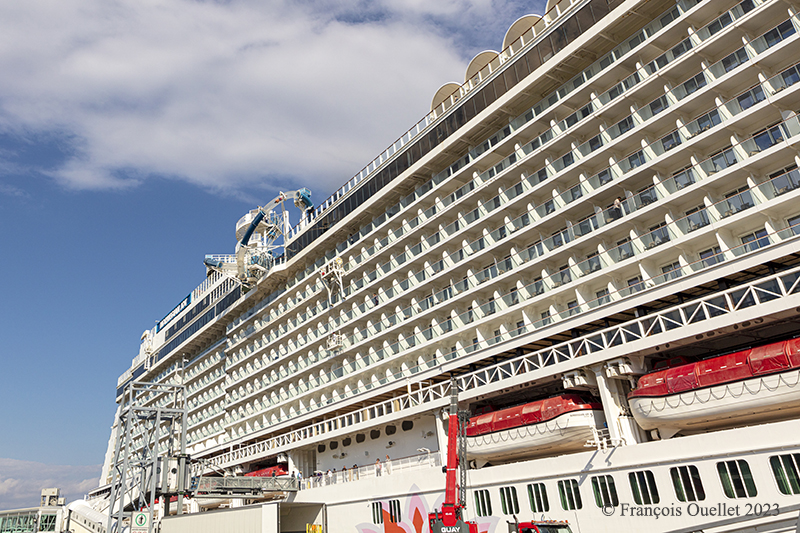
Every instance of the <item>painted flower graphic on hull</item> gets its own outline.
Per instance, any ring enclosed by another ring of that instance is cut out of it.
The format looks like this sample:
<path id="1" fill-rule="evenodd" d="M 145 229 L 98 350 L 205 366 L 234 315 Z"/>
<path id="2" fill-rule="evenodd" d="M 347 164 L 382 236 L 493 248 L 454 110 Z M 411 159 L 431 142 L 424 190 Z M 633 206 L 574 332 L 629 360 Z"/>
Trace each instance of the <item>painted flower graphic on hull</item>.
<path id="1" fill-rule="evenodd" d="M 428 516 L 432 510 L 441 507 L 443 496 L 439 496 L 432 507 L 428 506 L 425 498 L 420 495 L 417 485 L 412 485 L 408 492 L 409 496 L 400 499 L 405 501 L 405 507 L 402 514 L 396 522 L 392 520 L 388 499 L 381 502 L 382 524 L 363 523 L 357 526 L 357 533 L 429 533 Z M 477 521 L 479 533 L 495 533 L 499 519 L 495 517 L 478 517 Z"/>

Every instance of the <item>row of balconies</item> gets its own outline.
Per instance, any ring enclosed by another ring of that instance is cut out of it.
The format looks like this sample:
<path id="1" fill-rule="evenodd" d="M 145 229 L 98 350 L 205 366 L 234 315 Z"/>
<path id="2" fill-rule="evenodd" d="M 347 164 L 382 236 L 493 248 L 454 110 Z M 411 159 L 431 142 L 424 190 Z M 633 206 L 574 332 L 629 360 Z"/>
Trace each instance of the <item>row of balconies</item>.
<path id="1" fill-rule="evenodd" d="M 569 270 L 556 273 L 551 279 L 553 281 L 548 286 L 555 287 L 559 286 L 564 283 L 565 276 L 569 282 L 574 274 Z M 781 181 L 782 186 L 777 189 L 784 189 L 788 186 L 783 183 L 787 184 L 796 183 L 796 170 L 792 173 L 780 176 L 775 180 Z M 633 248 L 631 244 L 627 244 L 621 248 L 620 246 L 621 251 L 620 255 L 623 260 L 633 253 Z M 670 233 L 662 231 L 658 234 L 659 243 L 664 242 L 670 238 Z M 534 292 L 542 292 L 548 284 L 546 279 L 538 284 Z M 637 248 L 644 250 L 653 246 L 654 240 L 647 241 L 647 238 L 643 240 L 650 243 Z M 295 369 L 290 367 L 288 373 L 281 372 L 281 375 L 289 375 L 293 373 Z M 736 209 L 747 208 L 746 204 L 737 203 Z M 773 192 L 777 190 L 774 185 L 772 186 Z M 598 261 L 602 262 L 602 255 Z M 482 308 L 477 311 L 481 314 Z M 652 237 L 652 233 L 646 237 Z M 734 197 L 738 203 L 740 201 Z M 596 267 L 590 270 L 596 270 Z M 587 270 L 582 271 L 585 274 Z M 725 201 L 730 203 L 731 200 Z M 673 272 L 672 276 L 676 275 Z M 599 263 L 593 263 L 596 265 Z"/>
<path id="2" fill-rule="evenodd" d="M 783 230 L 782 235 L 770 235 L 764 231 L 753 232 L 754 238 L 725 252 L 720 251 L 689 265 L 685 259 L 679 260 L 677 267 L 653 278 L 641 280 L 614 293 L 606 293 L 598 298 L 588 301 L 578 298 L 575 306 L 569 306 L 558 314 L 548 311 L 546 318 L 535 322 L 525 319 L 520 327 L 495 329 L 494 334 L 479 335 L 471 342 L 457 342 L 454 350 L 434 355 L 416 367 L 406 364 L 400 365 L 400 372 L 393 372 L 384 378 L 379 378 L 380 373 L 372 375 L 368 386 L 361 382 L 356 386 L 344 385 L 341 391 L 333 391 L 329 396 L 321 395 L 318 400 L 310 399 L 307 407 L 300 403 L 297 409 L 288 408 L 289 416 L 298 415 L 329 403 L 384 383 L 388 380 L 404 378 L 435 364 L 437 355 L 443 360 L 448 360 L 460 353 L 471 353 L 476 350 L 506 340 L 531 329 L 548 325 L 554 320 L 563 319 L 608 302 L 679 277 L 684 273 L 708 267 L 726 259 L 759 249 L 769 244 L 771 239 L 792 237 L 798 233 L 800 226 Z M 268 404 L 273 405 L 294 397 L 293 390 L 301 392 L 318 388 L 324 382 L 331 382 L 352 372 L 357 371 L 394 356 L 445 333 L 458 328 L 460 322 L 465 325 L 494 314 L 508 306 L 513 306 L 542 290 L 542 285 L 534 284 L 532 291 L 530 286 L 515 290 L 499 299 L 437 324 L 431 328 L 362 358 L 356 355 L 356 360 L 351 363 L 346 362 L 326 379 L 314 380 L 307 386 L 300 385 L 283 389 L 279 395 L 272 394 Z M 266 402 L 260 406 L 247 404 L 246 413 L 258 415 L 267 407 Z M 800 184 L 800 178 L 796 170 L 783 178 L 794 180 L 794 184 Z M 283 420 L 284 416 L 275 413 L 273 422 Z M 231 417 L 234 422 L 243 415 Z M 263 392 L 254 390 L 255 395 Z"/>
<path id="3" fill-rule="evenodd" d="M 773 128 L 779 135 L 773 135 L 770 131 L 762 132 L 729 150 L 717 154 L 697 164 L 695 168 L 684 171 L 625 200 L 621 209 L 614 206 L 579 222 L 544 240 L 538 247 L 537 256 L 542 254 L 542 248 L 552 251 L 568 242 L 595 230 L 620 216 L 623 211 L 627 214 L 682 189 L 696 180 L 695 174 L 706 177 L 726 167 L 737 160 L 735 153 L 744 150 L 746 154 L 739 154 L 739 160 L 762 148 L 767 147 L 777 140 L 786 136 Z M 711 216 L 711 220 L 721 219 L 752 204 L 752 199 L 745 198 L 750 193 L 740 193 L 713 204 L 707 199 L 708 207 L 673 221 L 667 218 L 667 224 L 639 237 L 643 248 L 648 249 L 665 241 L 668 234 L 686 233 L 695 229 Z M 509 229 L 503 226 L 470 244 L 468 252 L 483 248 L 487 241 L 498 240 L 528 224 L 531 218 L 527 213 L 508 223 Z M 612 263 L 600 257 L 590 257 L 576 265 L 576 269 L 584 274 Z M 630 248 L 637 244 L 624 243 L 607 251 L 615 263 L 633 253 Z M 379 300 L 394 300 L 397 295 L 380 291 Z M 285 330 L 272 333 L 267 341 L 285 336 Z M 425 270 L 421 270 L 409 282 L 410 289 L 414 279 L 425 278 Z M 553 275 L 555 285 L 566 275 L 563 271 Z M 369 304 L 365 303 L 357 308 L 362 314 L 368 312 Z M 334 322 L 330 328 L 341 328 L 344 324 Z M 349 320 L 353 318 L 353 310 L 344 315 Z M 774 194 L 767 185 L 765 195 Z M 409 316 L 414 310 L 405 310 L 404 315 Z M 305 344 L 314 340 L 306 338 L 301 344 Z M 712 121 L 709 126 L 717 125 L 720 121 Z M 445 261 L 451 267 L 456 261 Z M 631 163 L 628 170 L 636 167 Z M 786 77 L 779 75 L 781 81 Z M 460 259 L 465 254 L 459 254 Z M 323 333 L 328 331 L 321 328 Z"/>
<path id="4" fill-rule="evenodd" d="M 191 382 L 207 373 L 212 371 L 225 360 L 224 350 L 221 346 L 219 350 L 209 355 L 199 358 L 196 363 L 189 366 L 187 370 L 184 371 L 184 383 L 190 386 Z"/>
<path id="5" fill-rule="evenodd" d="M 204 404 L 202 411 L 201 411 L 189 416 L 187 423 L 188 429 L 191 430 L 200 424 L 208 424 L 209 421 L 225 416 L 226 413 L 224 397 L 222 400 L 214 403 L 210 402 Z M 222 398 L 221 394 L 218 398 Z"/>
<path id="6" fill-rule="evenodd" d="M 478 330 L 471 342 L 457 342 L 451 350 L 438 350 L 434 353 L 420 356 L 415 367 L 403 361 L 398 372 L 388 372 L 384 378 L 379 378 L 379 373 L 373 374 L 368 382 L 360 381 L 354 386 L 345 384 L 327 394 L 323 393 L 317 398 L 311 398 L 307 404 L 301 400 L 295 405 L 283 405 L 269 414 L 266 396 L 263 403 L 256 401 L 240 407 L 227 426 L 231 438 L 248 435 L 252 431 L 285 421 L 362 392 L 389 382 L 403 380 L 417 373 L 442 363 L 510 340 L 519 335 L 570 317 L 618 298 L 624 297 L 623 293 L 635 293 L 650 287 L 682 276 L 683 270 L 695 271 L 727 260 L 726 255 L 737 256 L 760 249 L 776 239 L 792 238 L 800 234 L 800 220 L 797 226 L 771 234 L 764 233 L 761 237 L 726 252 L 718 252 L 693 264 L 687 264 L 673 271 L 647 281 L 641 281 L 634 286 L 627 287 L 616 294 L 607 294 L 595 301 L 583 302 L 557 313 L 550 314 L 542 320 L 530 323 L 520 321 L 517 328 L 500 328 L 484 335 Z M 375 354 L 351 364 L 351 367 L 364 367 L 381 360 L 381 354 Z M 281 400 L 291 399 L 293 395 L 282 391 Z M 347 375 L 346 366 L 343 375 Z M 268 403 L 273 404 L 273 397 Z"/>
<path id="7" fill-rule="evenodd" d="M 580 87 L 587 88 L 583 83 L 591 78 L 595 86 L 602 77 L 603 71 L 616 61 L 621 60 L 631 49 L 641 53 L 642 48 L 639 44 L 648 42 L 643 35 L 631 45 L 632 41 L 627 42 L 597 61 L 591 66 L 516 119 L 470 152 L 468 156 L 460 160 L 437 176 L 441 179 L 447 177 L 489 150 L 504 138 L 523 126 L 532 124 L 534 117 L 541 121 L 543 113 Z M 439 183 L 435 179 L 421 186 L 414 192 L 389 209 L 361 230 L 358 236 L 339 245 L 337 251 L 340 255 L 350 246 L 371 232 L 390 218 L 419 199 L 423 194 Z M 629 82 L 621 82 L 601 96 L 606 105 L 610 102 L 613 96 L 619 96 L 620 86 L 622 91 L 630 90 L 633 84 Z M 576 112 L 556 124 L 554 129 L 560 136 L 566 128 L 574 126 L 579 120 Z M 290 286 L 313 274 L 315 269 L 323 265 L 325 259 L 321 258 L 315 265 L 298 274 L 295 280 L 290 281 Z M 651 73 L 664 68 L 677 53 L 668 52 L 665 58 L 657 58 L 656 66 L 648 67 Z M 734 8 L 732 18 L 739 18 L 745 11 L 740 8 Z M 552 127 L 549 134 L 544 134 L 546 141 L 554 138 Z M 647 37 L 655 33 L 655 29 L 645 29 Z M 661 16 L 657 21 L 653 21 L 650 26 L 661 25 Z M 586 112 L 581 111 L 582 118 L 587 117 Z M 579 106 L 569 103 L 573 108 Z M 687 7 L 681 7 L 684 12 Z M 760 5 L 765 2 L 756 2 Z"/>
<path id="8" fill-rule="evenodd" d="M 187 408 L 190 415 L 200 409 L 217 399 L 225 396 L 226 392 L 222 382 L 211 388 L 206 389 L 201 393 L 190 399 L 187 403 Z"/>
<path id="9" fill-rule="evenodd" d="M 472 150 L 466 159 L 470 161 L 476 159 L 482 154 L 488 151 L 508 134 L 533 120 L 534 116 L 541 118 L 542 113 L 580 87 L 593 76 L 596 82 L 602 75 L 602 71 L 637 47 L 649 37 L 658 32 L 680 15 L 677 7 L 663 14 L 639 32 L 637 40 L 630 40 L 624 43 L 586 69 L 580 74 L 546 97 L 541 102 L 519 117 L 508 127 L 493 135 L 483 143 Z M 269 302 L 264 300 L 246 312 L 229 326 L 228 333 L 240 325 L 266 306 Z M 584 119 L 588 110 L 582 110 L 571 115 L 557 124 L 558 132 L 574 125 L 579 114 Z M 321 258 L 315 266 L 299 273 L 288 285 L 292 286 L 308 276 L 312 276 L 315 270 L 324 264 L 325 259 Z M 419 190 L 389 209 L 389 218 L 402 207 L 406 207 L 419 198 Z M 679 1 L 680 12 L 684 12 L 694 6 L 694 1 Z M 442 179 L 448 177 L 452 172 L 452 167 L 439 175 Z M 298 293 L 298 299 L 305 299 L 307 295 Z M 387 220 L 387 215 L 381 215 L 378 219 Z M 431 186 L 430 181 L 426 190 L 430 190 Z"/>
<path id="10" fill-rule="evenodd" d="M 687 139 L 691 138 L 719 122 L 719 112 L 715 108 L 712 115 L 706 114 L 661 138 L 658 143 L 654 143 L 656 155 L 667 151 Z M 600 186 L 611 178 L 612 166 L 571 188 L 566 192 L 559 195 L 562 202 L 567 203 L 583 196 L 586 189 L 592 186 Z M 653 103 L 643 108 L 646 112 L 637 116 L 635 120 L 631 119 L 636 113 L 619 122 L 610 128 L 607 136 L 613 141 L 614 134 L 621 131 L 619 124 L 625 122 L 635 122 L 641 124 L 658 112 L 667 107 L 669 102 L 663 96 L 654 101 L 660 103 L 657 112 L 653 108 Z M 725 110 L 730 117 L 743 109 L 743 103 L 750 106 L 757 96 L 748 91 L 724 104 Z M 579 153 L 586 155 L 606 144 L 600 140 L 602 136 L 596 136 L 594 140 L 577 147 Z M 642 163 L 642 155 L 640 150 L 620 162 L 620 167 L 625 171 L 629 167 L 638 165 Z M 493 177 L 497 169 L 506 168 L 517 161 L 517 154 L 513 154 L 503 162 L 488 171 L 488 176 L 484 173 L 483 179 Z M 536 210 L 540 216 L 545 215 L 556 208 L 555 204 L 557 199 L 553 198 L 537 205 Z M 412 229 L 420 225 L 421 221 L 435 213 L 437 209 L 435 205 L 409 222 L 408 226 Z M 769 40 L 773 43 L 779 42 L 787 32 L 793 31 L 791 23 L 787 20 L 782 31 L 773 30 L 774 36 Z M 679 88 L 681 92 L 675 100 L 679 100 L 690 93 L 683 83 Z M 530 153 L 537 144 L 538 139 L 522 148 L 524 152 Z M 698 83 L 696 76 L 689 79 L 695 88 L 699 85 L 705 84 L 705 75 L 702 82 Z M 356 289 L 365 282 L 359 279 L 352 282 L 351 290 Z M 441 207 L 446 207 L 447 200 L 463 192 L 464 186 L 456 193 L 446 198 Z M 565 164 L 563 156 L 556 160 L 556 166 Z M 256 328 L 249 328 L 244 335 L 237 336 L 237 339 L 253 332 Z M 772 85 L 781 86 L 780 80 L 770 80 Z M 715 66 L 721 65 L 725 60 L 715 63 L 709 70 L 713 71 Z M 535 173 L 540 176 L 543 170 L 547 174 L 547 167 Z M 312 315 L 317 313 L 317 308 L 313 308 L 309 311 Z M 401 232 L 396 232 L 395 239 L 399 238 Z M 347 264 L 345 268 L 349 268 L 353 261 Z M 404 259 L 401 254 L 399 264 Z M 367 278 L 375 276 L 368 273 Z M 494 198 L 496 204 L 499 198 Z M 356 258 L 357 263 L 361 256 Z"/>
<path id="11" fill-rule="evenodd" d="M 714 317 L 750 311 L 746 308 L 771 302 L 783 309 L 787 303 L 780 300 L 796 293 L 800 272 L 795 268 L 774 276 L 756 279 L 726 291 L 713 293 L 701 298 L 598 331 L 593 331 L 582 336 L 541 350 L 500 362 L 464 375 L 459 380 L 459 388 L 464 392 L 477 387 L 483 389 L 492 382 L 498 391 L 505 386 L 506 379 L 512 385 L 519 382 L 520 376 L 540 377 L 542 367 L 590 354 L 596 354 L 618 345 L 634 343 L 628 350 L 634 352 L 642 347 L 638 342 L 646 342 L 645 346 L 650 346 L 664 335 L 672 337 L 680 334 L 679 328 L 696 324 Z M 447 396 L 449 382 L 445 382 L 409 392 L 408 397 L 400 397 L 380 402 L 344 415 L 333 415 L 318 422 L 241 447 L 232 452 L 222 452 L 209 459 L 215 465 L 227 464 L 233 461 L 249 461 L 270 451 L 284 451 L 286 446 L 298 447 L 341 435 L 340 431 L 366 420 L 376 424 L 401 417 L 404 410 L 413 408 L 416 413 L 426 402 L 436 401 Z M 612 378 L 613 368 L 606 365 L 606 375 Z M 727 324 L 734 324 L 742 319 L 731 318 Z M 795 235 L 800 235 L 800 228 L 795 228 Z"/>
<path id="12" fill-rule="evenodd" d="M 673 336 L 680 333 L 676 330 L 684 326 L 693 326 L 709 318 L 741 312 L 749 307 L 775 302 L 781 307 L 781 299 L 796 293 L 798 276 L 797 268 L 768 279 L 760 278 L 725 292 L 711 294 L 701 299 L 670 308 L 573 339 L 539 351 L 527 354 L 468 373 L 460 379 L 459 388 L 464 392 L 476 387 L 482 388 L 493 382 L 498 391 L 507 379 L 513 385 L 523 375 L 530 375 L 543 367 L 601 351 L 624 344 L 642 341 L 651 343 L 663 333 Z M 394 398 L 345 415 L 335 415 L 322 421 L 239 448 L 235 452 L 221 453 L 211 458 L 211 464 L 226 464 L 234 460 L 246 461 L 272 450 L 282 451 L 286 445 L 297 446 L 318 442 L 327 435 L 333 433 L 329 438 L 334 438 L 342 433 L 337 430 L 349 428 L 363 420 L 381 424 L 376 418 L 401 416 L 405 409 L 419 409 L 420 405 L 446 397 L 448 383 L 444 382 L 409 393 L 407 398 Z M 607 364 L 605 372 L 608 377 L 619 376 L 618 372 Z M 361 418 L 368 410 L 372 416 Z M 383 412 L 376 417 L 378 408 Z M 629 351 L 637 351 L 633 346 Z"/>
<path id="13" fill-rule="evenodd" d="M 507 307 L 602 269 L 605 263 L 620 262 L 634 256 L 644 254 L 653 248 L 670 240 L 677 240 L 711 222 L 696 213 L 686 218 L 662 227 L 597 256 L 583 264 L 571 263 L 568 268 L 523 287 L 516 287 L 505 294 L 495 294 L 493 300 L 466 312 L 443 320 L 428 329 L 403 338 L 396 343 L 374 352 L 362 359 L 357 355 L 358 363 L 344 364 L 330 373 L 327 378 L 311 381 L 311 387 L 297 386 L 296 390 L 303 392 L 358 370 L 389 358 L 450 331 L 464 326 Z M 608 292 L 594 299 L 577 298 L 574 306 L 569 306 L 559 313 L 563 318 L 581 312 L 581 306 L 590 309 L 607 302 L 678 277 L 684 273 L 707 267 L 726 259 L 726 254 L 732 257 L 762 248 L 770 243 L 770 239 L 794 237 L 797 227 L 786 230 L 784 235 L 770 237 L 766 229 L 749 232 L 753 237 L 739 246 L 729 246 L 727 252 L 713 251 L 692 264 L 684 257 L 680 257 L 676 267 L 647 279 L 638 278 L 636 282 L 613 293 Z M 800 185 L 800 177 L 796 169 L 774 178 L 745 193 L 740 193 L 709 207 L 706 211 L 715 210 L 719 217 L 718 221 L 794 189 Z M 476 282 L 468 283 L 463 289 L 472 288 L 486 280 L 502 274 L 502 270 L 493 265 L 475 275 Z M 270 405 L 295 396 L 291 391 L 296 387 L 290 387 L 270 398 Z M 362 331 L 359 336 L 350 337 L 344 343 L 355 345 L 362 339 L 370 338 L 370 331 Z M 549 325 L 555 313 L 549 310 L 547 317 L 530 325 L 534 328 Z M 506 334 L 515 336 L 514 328 L 507 328 Z M 252 395 L 264 392 L 251 387 Z M 253 396 L 248 394 L 242 396 L 242 401 Z M 539 256 L 535 249 L 531 252 L 534 258 Z M 346 392 L 355 393 L 358 389 L 351 389 Z M 293 368 L 285 376 L 293 375 Z M 454 286 L 455 292 L 463 288 Z M 693 219 L 702 222 L 692 224 Z M 395 323 L 389 319 L 387 325 Z M 466 352 L 473 351 L 467 346 Z M 491 337 L 487 342 L 493 344 Z"/>
<path id="14" fill-rule="evenodd" d="M 646 246 L 650 246 L 652 247 L 654 242 L 657 242 L 655 238 L 652 235 L 650 239 L 649 238 L 649 242 Z M 593 265 L 595 264 L 594 260 L 587 260 L 587 265 Z M 648 240 L 647 236 L 643 236 L 643 242 Z M 692 126 L 688 124 L 687 129 L 688 129 Z M 724 200 L 730 203 L 732 201 L 730 200 Z M 621 249 L 625 249 L 625 246 L 622 246 Z M 640 198 L 644 197 L 644 195 L 639 196 Z M 655 235 L 658 233 L 654 232 L 652 233 Z M 698 127 L 697 131 L 701 131 Z M 621 253 L 620 256 L 624 255 L 625 254 Z M 686 90 L 687 94 L 690 91 Z M 696 216 L 701 217 L 701 214 Z M 589 268 L 594 269 L 594 266 Z M 635 200 L 630 200 L 633 201 L 635 204 Z M 663 232 L 663 229 L 659 231 Z M 697 133 L 695 132 L 689 132 L 692 133 Z M 562 279 L 563 277 L 563 272 L 562 274 Z M 743 202 L 741 203 L 745 203 L 747 202 Z M 606 211 L 610 211 L 610 208 L 609 210 Z M 583 271 L 582 267 L 581 270 Z M 628 200 L 625 201 L 628 202 Z M 575 199 L 577 198 L 572 198 Z"/>
<path id="15" fill-rule="evenodd" d="M 553 137 L 552 132 L 554 129 L 559 135 L 564 126 L 574 125 L 577 120 L 577 115 L 574 114 L 569 117 L 560 123 L 555 125 L 553 129 L 549 130 L 541 138 L 545 140 Z M 667 65 L 670 59 L 678 54 L 673 51 L 668 54 L 669 58 L 665 57 L 658 60 L 654 64 L 650 69 L 651 72 L 655 72 L 658 68 L 662 68 Z M 489 149 L 491 145 L 495 144 L 498 140 L 498 134 L 497 134 L 476 150 L 480 151 Z M 237 340 L 255 331 L 255 328 L 251 327 L 250 328 L 233 337 Z M 579 76 L 591 77 L 594 73 L 591 67 Z M 620 55 L 618 51 L 608 56 L 610 59 Z M 589 114 L 589 110 L 586 108 L 582 114 L 584 118 Z M 425 214 L 429 216 L 433 213 L 429 212 L 435 209 L 435 206 L 428 210 Z M 495 171 L 495 166 L 488 171 L 491 177 Z M 576 87 L 581 84 L 577 82 L 577 77 L 574 81 L 574 86 Z M 411 226 L 416 227 L 415 220 L 411 220 Z M 732 12 L 737 13 L 742 12 L 741 8 L 737 11 L 735 8 Z M 266 305 L 266 301 L 257 305 L 262 307 Z M 303 298 L 305 295 L 298 294 L 298 300 Z M 251 315 L 253 310 L 249 310 L 245 315 Z M 649 36 L 652 32 L 651 30 L 646 32 Z M 316 308 L 313 308 L 312 313 L 316 313 Z M 532 119 L 534 115 L 530 114 L 530 119 Z M 504 132 L 510 129 L 509 128 L 505 128 Z M 552 97 L 547 100 L 553 101 Z M 557 96 L 559 93 L 553 93 Z M 284 332 L 281 332 L 281 337 Z M 515 156 L 511 155 L 513 159 Z M 463 188 L 459 190 L 463 191 Z M 480 155 L 476 153 L 475 155 Z"/>
<path id="16" fill-rule="evenodd" d="M 227 375 L 223 367 L 219 366 L 214 371 L 204 375 L 204 376 L 186 387 L 186 395 L 190 406 L 197 395 L 214 390 L 218 387 L 224 389 L 225 381 L 227 379 Z"/>
<path id="17" fill-rule="evenodd" d="M 653 242 L 652 240 L 651 242 Z"/>
<path id="18" fill-rule="evenodd" d="M 250 417 L 278 402 L 295 396 L 294 386 L 289 386 L 288 393 L 283 388 L 278 396 L 273 393 L 268 405 L 266 394 L 263 403 L 256 401 L 231 412 L 225 423 L 226 428 L 234 426 L 237 420 Z M 580 308 L 570 307 L 560 313 L 547 313 L 548 317 L 536 323 L 515 329 L 501 330 L 500 335 L 480 337 L 480 342 L 489 346 L 515 336 L 533 327 L 541 327 L 561 318 L 566 318 L 580 312 Z M 416 368 L 404 363 L 400 365 L 400 378 L 435 365 L 437 354 L 440 361 L 452 359 L 454 352 L 472 353 L 478 346 L 478 342 L 464 343 L 459 342 L 450 353 L 436 353 L 433 357 L 421 358 Z M 629 292 L 637 292 L 648 286 L 679 277 L 683 272 L 705 267 L 725 259 L 720 252 L 714 257 L 708 257 L 693 265 L 683 265 L 662 275 L 663 280 L 650 280 L 625 289 Z M 381 379 L 374 375 L 366 386 L 362 382 L 356 387 L 345 385 L 341 393 L 334 391 L 329 397 L 321 396 L 319 400 L 310 402 L 309 409 L 335 401 L 393 379 L 392 373 Z M 372 354 L 364 360 L 359 358 L 351 363 L 345 361 L 342 366 L 331 374 L 330 379 L 339 378 L 391 355 L 379 352 Z M 800 175 L 794 170 L 771 180 L 771 189 L 766 190 L 774 194 L 781 194 L 800 186 Z M 735 255 L 758 249 L 768 244 L 770 236 L 765 235 L 729 252 Z M 488 316 L 497 312 L 492 302 L 466 314 L 464 324 L 473 322 L 476 317 Z M 438 334 L 452 329 L 452 323 L 431 328 L 429 336 L 422 332 L 423 339 L 431 340 Z M 623 296 L 621 293 L 616 295 L 606 295 L 594 301 L 581 303 L 591 308 Z M 309 386 L 298 385 L 297 390 L 302 392 L 312 387 L 317 387 L 330 380 L 322 378 L 310 380 Z M 502 301 L 509 306 L 518 303 L 520 293 L 524 296 L 526 291 L 518 291 L 512 296 L 506 295 Z M 263 424 L 251 421 L 245 426 L 241 426 L 236 430 L 240 433 L 260 429 Z M 279 422 L 288 414 L 284 411 L 277 413 L 268 418 L 271 423 Z M 401 346 L 389 347 L 392 353 L 396 353 L 417 343 L 413 342 Z M 798 227 L 783 232 L 782 239 L 796 235 Z M 290 408 L 288 417 L 299 415 L 303 407 L 301 403 L 301 410 Z M 535 294 L 543 289 L 539 286 L 528 292 Z M 248 384 L 248 393 L 253 391 L 253 387 Z M 267 424 L 268 417 L 264 416 L 264 424 Z M 507 307 L 498 301 L 499 306 Z M 294 373 L 294 369 L 290 369 L 290 373 Z"/>

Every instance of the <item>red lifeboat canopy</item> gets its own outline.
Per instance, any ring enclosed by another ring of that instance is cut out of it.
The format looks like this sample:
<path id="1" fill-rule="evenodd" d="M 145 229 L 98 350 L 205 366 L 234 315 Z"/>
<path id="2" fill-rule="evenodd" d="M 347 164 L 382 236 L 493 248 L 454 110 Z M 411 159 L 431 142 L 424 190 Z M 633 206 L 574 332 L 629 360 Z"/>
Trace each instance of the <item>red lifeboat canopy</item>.
<path id="1" fill-rule="evenodd" d="M 748 364 L 748 357 L 750 350 L 738 352 L 699 362 L 696 365 L 696 373 L 699 386 L 704 387 L 731 381 L 735 381 L 752 377 L 752 373 Z"/>
<path id="2" fill-rule="evenodd" d="M 528 425 L 538 423 L 542 421 L 542 415 L 541 410 L 542 406 L 542 402 L 530 402 L 532 403 L 525 404 L 522 409 L 522 421 L 524 425 Z"/>
<path id="3" fill-rule="evenodd" d="M 751 350 L 749 359 L 751 371 L 753 375 L 767 374 L 787 370 L 792 367 L 786 354 L 786 343 L 777 343 L 758 347 Z"/>
<path id="4" fill-rule="evenodd" d="M 285 464 L 281 464 L 269 467 L 253 471 L 245 474 L 246 477 L 272 477 L 274 472 L 275 477 L 276 476 L 288 475 L 288 471 Z"/>
<path id="5" fill-rule="evenodd" d="M 671 394 L 693 389 L 698 386 L 695 370 L 695 364 L 689 364 L 671 368 L 665 371 L 666 380 L 668 391 Z"/>
<path id="6" fill-rule="evenodd" d="M 792 367 L 793 368 L 800 367 L 800 338 L 795 338 L 797 339 L 792 339 L 786 342 L 786 353 Z"/>
<path id="7" fill-rule="evenodd" d="M 665 370 L 659 370 L 643 376 L 639 379 L 636 389 L 630 393 L 628 397 L 666 396 L 699 388 L 743 380 L 762 375 L 777 373 L 800 367 L 800 338 L 761 346 L 716 357 L 695 363 L 671 367 Z"/>
<path id="8" fill-rule="evenodd" d="M 499 431 L 523 425 L 522 420 L 523 406 L 518 406 L 498 411 L 492 415 L 494 415 L 491 427 L 492 431 Z"/>
<path id="9" fill-rule="evenodd" d="M 560 394 L 562 395 L 472 417 L 467 427 L 467 436 L 471 437 L 523 426 L 534 424 L 550 420 L 570 411 L 589 409 L 603 409 L 598 402 L 587 402 L 580 396 L 576 394 Z"/>
<path id="10" fill-rule="evenodd" d="M 467 427 L 466 432 L 467 436 L 475 436 L 492 432 L 492 425 L 494 414 L 490 412 L 476 417 L 471 418 Z"/>

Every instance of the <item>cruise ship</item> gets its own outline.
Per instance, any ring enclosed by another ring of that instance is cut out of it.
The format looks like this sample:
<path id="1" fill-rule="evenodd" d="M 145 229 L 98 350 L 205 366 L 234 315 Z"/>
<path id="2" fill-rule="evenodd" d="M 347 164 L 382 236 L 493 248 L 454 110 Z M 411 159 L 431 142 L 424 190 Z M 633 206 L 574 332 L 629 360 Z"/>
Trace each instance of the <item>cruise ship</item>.
<path id="1" fill-rule="evenodd" d="M 456 384 L 466 422 L 466 515 L 483 533 L 504 533 L 518 521 L 565 520 L 574 533 L 625 531 L 795 531 L 800 507 L 800 269 L 800 4 L 794 0 L 549 0 L 544 14 L 523 16 L 508 29 L 500 51 L 483 51 L 470 62 L 463 81 L 444 84 L 433 96 L 429 113 L 331 196 L 312 207 L 307 189 L 285 193 L 236 222 L 229 253 L 206 256 L 207 277 L 143 336 L 140 351 L 116 383 L 117 410 L 100 487 L 78 506 L 113 516 L 124 509 L 148 509 L 161 531 L 356 532 L 428 532 L 427 517 L 443 500 L 451 382 Z M 178 459 L 188 461 L 194 481 L 176 497 L 151 500 L 144 506 L 123 498 L 137 475 L 131 458 L 172 454 L 183 438 Z M 183 413 L 180 423 L 162 418 L 150 429 L 135 425 L 135 409 Z"/>

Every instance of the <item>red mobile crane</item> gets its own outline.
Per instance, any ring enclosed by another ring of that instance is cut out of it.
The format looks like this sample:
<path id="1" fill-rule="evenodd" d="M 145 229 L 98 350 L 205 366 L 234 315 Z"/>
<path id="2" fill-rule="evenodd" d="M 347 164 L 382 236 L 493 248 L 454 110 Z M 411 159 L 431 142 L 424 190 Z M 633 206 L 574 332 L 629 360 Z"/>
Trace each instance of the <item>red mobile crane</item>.
<path id="1" fill-rule="evenodd" d="M 467 412 L 458 413 L 458 385 L 454 376 L 451 380 L 451 399 L 449 412 L 447 464 L 443 469 L 446 474 L 445 499 L 440 510 L 429 514 L 430 533 L 478 533 L 477 523 L 463 520 L 463 515 L 466 508 L 466 426 L 469 419 Z M 509 533 L 572 533 L 568 523 L 563 521 L 547 520 L 527 522 L 518 522 L 515 515 L 515 523 L 509 523 Z"/>
<path id="2" fill-rule="evenodd" d="M 447 465 L 443 469 L 446 474 L 446 480 L 445 499 L 440 510 L 429 514 L 430 533 L 478 533 L 478 528 L 476 522 L 468 522 L 463 520 L 463 512 L 466 507 L 465 497 L 466 489 L 466 473 L 464 465 L 466 440 L 464 420 L 460 418 L 458 410 L 458 386 L 454 376 L 451 380 L 451 398 L 449 414 L 447 457 Z M 457 482 L 460 477 L 460 483 Z"/>

